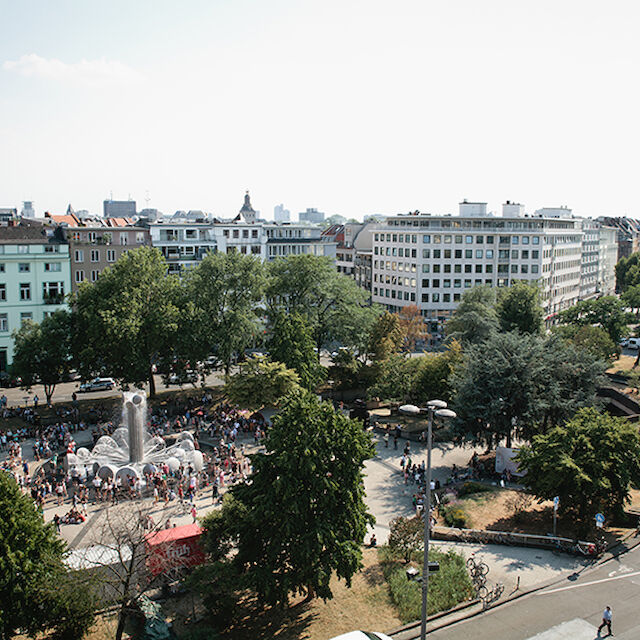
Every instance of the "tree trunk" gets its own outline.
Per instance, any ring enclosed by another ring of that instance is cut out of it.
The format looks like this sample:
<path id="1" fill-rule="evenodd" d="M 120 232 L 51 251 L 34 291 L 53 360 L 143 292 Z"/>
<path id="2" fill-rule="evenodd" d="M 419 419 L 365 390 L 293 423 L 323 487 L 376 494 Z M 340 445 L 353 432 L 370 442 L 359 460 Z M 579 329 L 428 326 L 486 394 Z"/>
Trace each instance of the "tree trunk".
<path id="1" fill-rule="evenodd" d="M 125 615 L 125 606 L 120 610 L 118 624 L 115 637 L 115 640 L 121 640 L 123 635 L 126 616 Z"/>
<path id="2" fill-rule="evenodd" d="M 509 429 L 506 434 L 506 446 L 507 448 L 511 448 L 512 444 L 512 431 L 513 430 Z"/>
<path id="3" fill-rule="evenodd" d="M 55 385 L 43 385 L 45 393 L 46 398 L 47 406 L 51 406 L 51 399 L 55 389 Z"/>
<path id="4" fill-rule="evenodd" d="M 155 383 L 154 374 L 152 369 L 150 366 L 149 373 L 149 389 L 150 397 L 155 397 L 156 393 L 156 387 Z"/>

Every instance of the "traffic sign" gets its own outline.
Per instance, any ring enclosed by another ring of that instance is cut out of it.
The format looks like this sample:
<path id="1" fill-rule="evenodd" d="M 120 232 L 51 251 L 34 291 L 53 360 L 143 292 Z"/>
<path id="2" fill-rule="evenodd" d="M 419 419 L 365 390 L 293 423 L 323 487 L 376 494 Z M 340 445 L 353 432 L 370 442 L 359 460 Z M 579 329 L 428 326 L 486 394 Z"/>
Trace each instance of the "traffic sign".
<path id="1" fill-rule="evenodd" d="M 605 519 L 604 515 L 600 513 L 597 513 L 595 517 L 596 522 L 596 526 L 601 528 L 603 526 Z"/>
<path id="2" fill-rule="evenodd" d="M 555 496 L 553 500 L 554 504 L 554 510 L 557 511 L 559 506 L 559 496 Z"/>

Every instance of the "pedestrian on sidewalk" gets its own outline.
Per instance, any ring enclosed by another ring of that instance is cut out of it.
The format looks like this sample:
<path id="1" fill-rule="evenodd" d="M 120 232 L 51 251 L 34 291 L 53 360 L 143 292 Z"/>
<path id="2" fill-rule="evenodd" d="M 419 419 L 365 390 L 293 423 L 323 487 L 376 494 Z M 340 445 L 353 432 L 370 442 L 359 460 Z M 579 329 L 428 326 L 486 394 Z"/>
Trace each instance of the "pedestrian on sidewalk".
<path id="1" fill-rule="evenodd" d="M 602 622 L 598 629 L 598 635 L 600 635 L 600 632 L 603 627 L 606 626 L 608 631 L 608 635 L 612 635 L 612 612 L 611 607 L 607 605 L 604 611 L 603 610 Z"/>

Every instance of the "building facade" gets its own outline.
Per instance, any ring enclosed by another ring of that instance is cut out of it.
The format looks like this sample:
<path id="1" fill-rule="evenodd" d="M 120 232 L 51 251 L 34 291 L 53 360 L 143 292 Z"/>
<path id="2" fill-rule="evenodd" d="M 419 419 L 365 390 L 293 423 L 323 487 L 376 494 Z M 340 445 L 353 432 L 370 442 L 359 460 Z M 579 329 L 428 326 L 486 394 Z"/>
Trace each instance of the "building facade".
<path id="1" fill-rule="evenodd" d="M 394 311 L 411 304 L 416 304 L 427 318 L 442 321 L 451 316 L 466 289 L 479 285 L 505 287 L 516 281 L 537 282 L 541 285 L 541 297 L 547 321 L 551 320 L 559 311 L 575 304 L 580 296 L 582 237 L 581 221 L 570 216 L 570 210 L 562 210 L 562 217 L 525 216 L 522 205 L 506 202 L 502 217 L 487 214 L 485 203 L 465 203 L 460 203 L 460 216 L 439 216 L 418 213 L 389 217 L 373 235 L 373 257 L 372 300 Z"/>
<path id="2" fill-rule="evenodd" d="M 280 223 L 286 222 L 290 222 L 290 211 L 285 208 L 283 204 L 279 204 L 274 207 L 274 221 Z"/>
<path id="3" fill-rule="evenodd" d="M 307 208 L 305 212 L 300 212 L 298 215 L 299 223 L 323 224 L 326 215 L 322 212 L 320 212 L 315 208 Z"/>
<path id="4" fill-rule="evenodd" d="M 13 361 L 13 343 L 12 332 L 18 329 L 25 320 L 40 322 L 49 314 L 66 307 L 65 297 L 71 290 L 71 278 L 69 248 L 61 234 L 52 229 L 48 229 L 41 225 L 27 227 L 18 226 L 0 228 L 0 371 L 6 371 Z"/>
<path id="5" fill-rule="evenodd" d="M 121 201 L 109 200 L 105 200 L 103 203 L 103 216 L 106 218 L 114 218 L 123 217 L 127 218 L 136 216 L 137 209 L 136 208 L 136 202 L 132 200 Z"/>
<path id="6" fill-rule="evenodd" d="M 72 291 L 75 292 L 83 282 L 95 282 L 106 268 L 113 265 L 126 251 L 151 244 L 149 230 L 141 227 L 129 226 L 108 227 L 100 226 L 82 226 L 80 227 L 70 227 L 65 230 L 69 246 Z"/>

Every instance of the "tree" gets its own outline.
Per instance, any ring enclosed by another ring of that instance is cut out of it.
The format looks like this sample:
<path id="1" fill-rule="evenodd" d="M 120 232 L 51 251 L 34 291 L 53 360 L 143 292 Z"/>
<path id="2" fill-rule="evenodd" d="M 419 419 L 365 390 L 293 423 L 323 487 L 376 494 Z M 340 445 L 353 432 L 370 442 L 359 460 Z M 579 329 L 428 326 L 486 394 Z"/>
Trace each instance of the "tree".
<path id="1" fill-rule="evenodd" d="M 56 386 L 67 378 L 71 367 L 71 316 L 66 310 L 59 310 L 49 316 L 45 317 L 39 325 L 30 321 L 24 322 L 20 329 L 13 333 L 14 343 L 14 357 L 12 367 L 12 373 L 21 378 L 23 387 L 29 389 L 39 381 L 43 386 L 47 401 L 49 405 Z"/>
<path id="2" fill-rule="evenodd" d="M 6 473 L 0 473 L 0 639 L 7 640 L 21 631 L 33 637 L 40 633 L 53 630 L 56 637 L 68 640 L 79 640 L 89 628 L 93 620 L 94 601 L 92 591 L 79 575 L 68 572 L 63 563 L 65 545 L 57 535 L 51 523 L 45 525 L 32 500 L 20 490 L 13 477 Z"/>
<path id="3" fill-rule="evenodd" d="M 555 495 L 560 497 L 560 511 L 574 515 L 582 524 L 581 531 L 588 530 L 597 512 L 619 515 L 629 498 L 630 485 L 640 483 L 640 437 L 636 426 L 623 419 L 603 414 L 592 408 L 586 408 L 578 412 L 575 417 L 564 425 L 555 427 L 545 434 L 534 437 L 530 446 L 522 447 L 517 457 L 520 467 L 526 470 L 525 483 L 539 500 L 551 500 Z"/>
<path id="4" fill-rule="evenodd" d="M 311 332 L 303 317 L 297 313 L 287 315 L 280 312 L 275 317 L 271 325 L 267 346 L 271 359 L 282 363 L 288 368 L 294 370 L 300 378 L 300 385 L 312 391 L 326 375 L 326 369 L 319 364 L 312 337 Z"/>
<path id="5" fill-rule="evenodd" d="M 122 384 L 141 385 L 148 381 L 151 395 L 156 395 L 152 368 L 156 362 L 173 356 L 177 342 L 179 310 L 177 304 L 180 283 L 175 276 L 167 275 L 167 264 L 157 248 L 142 247 L 127 252 L 110 268 L 105 270 L 95 283 L 82 285 L 73 300 L 74 340 L 75 357 L 81 375 L 86 379 L 96 375 L 114 376 Z"/>
<path id="6" fill-rule="evenodd" d="M 594 325 L 599 326 L 606 330 L 613 341 L 617 344 L 626 330 L 627 324 L 631 319 L 629 314 L 625 311 L 624 304 L 616 296 L 604 296 L 600 298 L 581 301 L 571 307 L 560 312 L 559 319 L 561 323 L 579 326 Z"/>
<path id="7" fill-rule="evenodd" d="M 373 321 L 373 314 L 362 309 L 368 307 L 369 294 L 346 275 L 338 273 L 331 259 L 307 254 L 299 254 L 277 259 L 268 264 L 268 284 L 266 290 L 266 299 L 267 309 L 272 317 L 278 312 L 297 313 L 305 317 L 312 331 L 318 352 L 335 340 L 347 346 L 358 320 Z"/>
<path id="8" fill-rule="evenodd" d="M 185 278 L 185 289 L 187 298 L 192 304 L 189 314 L 188 331 L 184 332 L 189 340 L 193 340 L 201 360 L 213 353 L 224 366 L 227 375 L 234 356 L 242 352 L 253 343 L 263 329 L 257 313 L 262 297 L 265 280 L 263 266 L 257 257 L 235 253 L 208 253 L 198 266 L 189 271 Z"/>
<path id="9" fill-rule="evenodd" d="M 410 401 L 415 388 L 420 366 L 420 358 L 407 358 L 398 354 L 394 354 L 382 361 L 374 374 L 374 379 L 368 390 L 369 397 L 404 402 Z"/>
<path id="10" fill-rule="evenodd" d="M 471 346 L 466 350 L 462 367 L 454 373 L 453 385 L 455 389 L 454 408 L 458 415 L 456 426 L 461 435 L 472 441 L 492 446 L 504 439 L 509 448 L 515 435 L 528 440 L 539 431 L 543 431 L 570 418 L 579 408 L 595 405 L 597 389 L 606 365 L 588 352 L 567 343 L 555 336 L 549 339 L 515 332 L 508 332 L 494 335 L 480 345 Z"/>
<path id="11" fill-rule="evenodd" d="M 400 350 L 406 338 L 406 329 L 402 324 L 399 316 L 386 311 L 377 317 L 371 328 L 368 343 L 368 352 L 372 360 L 378 362 L 382 362 Z"/>
<path id="12" fill-rule="evenodd" d="M 498 296 L 496 310 L 501 330 L 506 331 L 518 330 L 522 333 L 535 334 L 540 334 L 543 327 L 543 311 L 540 301 L 540 288 L 535 284 L 530 284 L 523 282 L 517 282 L 508 287 L 502 288 Z"/>
<path id="13" fill-rule="evenodd" d="M 621 258 L 615 267 L 617 288 L 619 291 L 626 292 L 629 288 L 640 284 L 640 252 L 636 252 L 625 258 Z"/>
<path id="14" fill-rule="evenodd" d="M 601 327 L 589 325 L 582 326 L 572 325 L 558 325 L 553 328 L 553 333 L 568 341 L 577 347 L 584 349 L 603 362 L 609 362 L 618 357 L 620 349 L 613 341 L 605 330 Z"/>
<path id="15" fill-rule="evenodd" d="M 286 398 L 265 439 L 266 453 L 253 455 L 254 474 L 250 484 L 237 485 L 230 490 L 246 510 L 246 517 L 241 519 L 238 534 L 237 558 L 244 568 L 249 582 L 264 602 L 286 604 L 292 592 L 306 593 L 308 597 L 332 598 L 329 581 L 334 572 L 350 586 L 351 577 L 362 567 L 362 545 L 367 527 L 375 521 L 364 503 L 363 467 L 365 461 L 374 455 L 373 443 L 359 421 L 349 419 L 326 402 L 322 403 L 310 392 L 300 389 Z M 283 518 L 283 504 L 287 510 Z"/>
<path id="16" fill-rule="evenodd" d="M 423 519 L 417 516 L 410 518 L 399 516 L 389 522 L 390 532 L 388 542 L 389 547 L 396 552 L 400 553 L 406 563 L 410 562 L 413 553 L 422 549 L 423 545 L 424 528 L 425 526 Z"/>
<path id="17" fill-rule="evenodd" d="M 428 339 L 429 334 L 420 310 L 416 305 L 409 305 L 402 308 L 399 314 L 400 325 L 405 334 L 405 349 L 409 352 L 415 352 L 418 341 L 424 341 Z"/>
<path id="18" fill-rule="evenodd" d="M 419 365 L 412 387 L 410 398 L 412 402 L 422 405 L 433 399 L 438 399 L 450 402 L 453 396 L 452 378 L 456 370 L 462 365 L 463 357 L 461 345 L 455 340 L 451 340 L 443 353 L 427 353 L 418 359 Z"/>
<path id="19" fill-rule="evenodd" d="M 622 294 L 621 299 L 627 306 L 631 308 L 636 315 L 636 320 L 640 315 L 640 284 L 637 284 L 630 287 Z"/>
<path id="20" fill-rule="evenodd" d="M 498 330 L 499 326 L 498 318 L 495 310 L 496 296 L 495 289 L 488 286 L 478 286 L 464 292 L 460 303 L 446 326 L 446 331 L 449 338 L 456 339 L 464 345 L 471 344 L 477 344 L 487 339 Z"/>
<path id="21" fill-rule="evenodd" d="M 225 392 L 231 401 L 241 407 L 251 409 L 259 409 L 265 406 L 278 405 L 281 399 L 299 387 L 300 378 L 297 373 L 279 362 L 273 362 L 263 356 L 254 356 L 248 358 L 246 362 L 241 364 L 238 372 L 226 378 Z"/>

